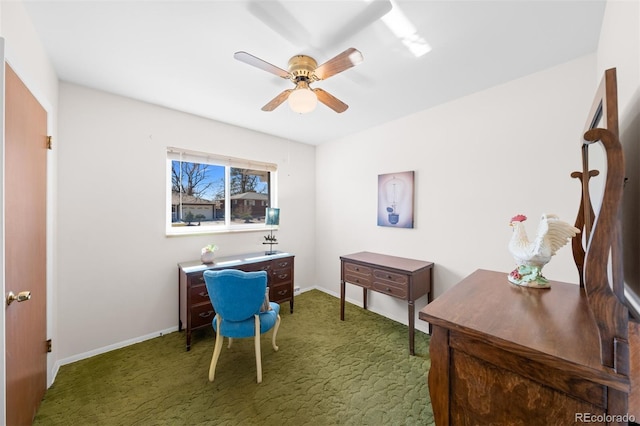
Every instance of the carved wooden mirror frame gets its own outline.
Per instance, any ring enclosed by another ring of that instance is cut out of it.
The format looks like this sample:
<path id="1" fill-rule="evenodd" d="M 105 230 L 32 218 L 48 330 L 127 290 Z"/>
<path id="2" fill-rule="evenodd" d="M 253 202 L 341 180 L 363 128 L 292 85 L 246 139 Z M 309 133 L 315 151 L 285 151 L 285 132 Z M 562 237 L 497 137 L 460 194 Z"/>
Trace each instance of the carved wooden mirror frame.
<path id="1" fill-rule="evenodd" d="M 596 322 L 600 339 L 601 362 L 603 366 L 613 368 L 616 373 L 624 375 L 629 374 L 628 310 L 624 302 L 624 286 L 622 260 L 622 247 L 620 214 L 624 181 L 624 159 L 622 147 L 619 141 L 616 71 L 614 67 L 606 71 L 598 90 L 586 122 L 582 145 L 582 171 L 570 175 L 581 180 L 582 196 L 575 226 L 582 230 L 586 249 L 583 248 L 583 242 L 577 238 L 572 243 L 574 257 L 580 276 L 580 285 L 584 288 L 590 309 Z M 605 155 L 606 169 L 602 201 L 597 216 L 594 212 L 589 190 L 589 182 L 591 178 L 600 174 L 599 170 L 590 170 L 589 161 L 589 148 L 596 143 L 601 143 Z"/>

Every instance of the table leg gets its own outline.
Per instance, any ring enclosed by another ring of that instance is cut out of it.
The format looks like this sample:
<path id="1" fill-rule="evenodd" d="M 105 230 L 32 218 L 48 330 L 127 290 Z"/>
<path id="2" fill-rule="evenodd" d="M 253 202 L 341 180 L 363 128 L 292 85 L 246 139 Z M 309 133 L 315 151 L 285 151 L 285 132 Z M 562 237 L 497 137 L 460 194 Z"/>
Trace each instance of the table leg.
<path id="1" fill-rule="evenodd" d="M 432 302 L 432 297 L 433 299 L 432 292 L 433 291 L 429 291 L 427 294 L 427 298 L 428 304 Z M 431 336 L 433 332 L 433 327 L 431 323 L 431 322 L 428 323 L 428 327 L 429 335 Z"/>
<path id="2" fill-rule="evenodd" d="M 415 311 L 414 302 L 410 300 L 408 303 L 409 319 L 408 317 L 409 339 L 409 345 L 410 355 L 415 355 L 414 345 L 415 327 Z"/>
<path id="3" fill-rule="evenodd" d="M 367 298 L 368 292 L 367 294 L 367 289 L 363 287 L 363 309 L 367 310 Z"/>
<path id="4" fill-rule="evenodd" d="M 340 318 L 343 322 L 344 321 L 344 317 L 345 299 L 345 281 L 341 279 L 340 296 Z"/>

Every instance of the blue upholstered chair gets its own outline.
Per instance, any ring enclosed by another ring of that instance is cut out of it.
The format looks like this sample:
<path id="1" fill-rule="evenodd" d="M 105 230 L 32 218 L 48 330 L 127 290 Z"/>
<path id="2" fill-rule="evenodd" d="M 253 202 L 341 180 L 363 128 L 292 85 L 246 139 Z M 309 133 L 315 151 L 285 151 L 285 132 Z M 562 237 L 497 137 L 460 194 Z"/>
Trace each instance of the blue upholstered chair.
<path id="1" fill-rule="evenodd" d="M 224 337 L 229 337 L 229 348 L 233 338 L 241 338 L 254 337 L 257 372 L 257 382 L 261 384 L 262 378 L 260 336 L 273 328 L 272 346 L 277 352 L 276 337 L 280 322 L 279 310 L 281 305 L 272 302 L 268 303 L 269 310 L 264 311 L 263 304 L 266 304 L 267 275 L 266 271 L 246 272 L 229 269 L 216 271 L 205 271 L 203 275 L 209 296 L 216 314 L 212 322 L 212 326 L 216 332 L 216 341 L 209 371 L 209 382 L 214 380 L 216 366 L 221 350 Z"/>

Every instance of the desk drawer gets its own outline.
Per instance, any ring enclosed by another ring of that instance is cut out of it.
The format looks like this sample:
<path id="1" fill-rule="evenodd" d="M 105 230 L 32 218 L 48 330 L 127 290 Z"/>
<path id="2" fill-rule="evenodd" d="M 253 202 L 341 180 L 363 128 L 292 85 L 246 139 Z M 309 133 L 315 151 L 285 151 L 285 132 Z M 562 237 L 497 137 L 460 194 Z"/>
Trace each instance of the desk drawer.
<path id="1" fill-rule="evenodd" d="M 210 325 L 215 315 L 215 311 L 210 303 L 200 304 L 202 305 L 193 306 L 190 311 L 191 317 L 191 329 L 195 328 L 209 324 Z"/>
<path id="2" fill-rule="evenodd" d="M 293 264 L 293 259 L 291 258 L 288 258 L 284 259 L 280 259 L 272 261 L 273 267 L 275 269 L 279 269 L 290 268 Z"/>
<path id="3" fill-rule="evenodd" d="M 205 282 L 203 275 L 203 272 L 195 272 L 197 273 L 192 273 L 187 275 L 187 279 L 190 286 L 192 286 L 200 284 L 204 284 Z"/>
<path id="4" fill-rule="evenodd" d="M 260 262 L 243 265 L 237 268 L 239 269 L 246 272 L 263 271 L 263 270 L 269 272 L 272 267 L 272 262 L 268 261 L 266 262 Z"/>
<path id="5" fill-rule="evenodd" d="M 210 300 L 207 289 L 205 284 L 200 285 L 195 285 L 190 288 L 189 293 L 190 305 L 193 306 L 202 303 L 210 303 Z"/>
<path id="6" fill-rule="evenodd" d="M 284 282 L 291 281 L 292 274 L 291 272 L 291 268 L 285 268 L 283 269 L 279 269 L 271 271 L 269 277 L 269 286 L 273 286 Z"/>
<path id="7" fill-rule="evenodd" d="M 271 302 L 281 303 L 281 301 L 290 299 L 293 297 L 292 292 L 292 287 L 291 283 L 281 284 L 282 285 L 271 286 L 269 290 L 269 298 Z"/>

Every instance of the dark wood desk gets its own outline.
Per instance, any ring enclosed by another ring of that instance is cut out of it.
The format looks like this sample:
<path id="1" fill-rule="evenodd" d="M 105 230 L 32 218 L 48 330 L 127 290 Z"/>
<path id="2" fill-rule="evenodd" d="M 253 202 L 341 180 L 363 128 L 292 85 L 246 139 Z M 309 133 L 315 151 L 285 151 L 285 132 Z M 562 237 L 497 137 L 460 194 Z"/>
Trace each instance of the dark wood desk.
<path id="1" fill-rule="evenodd" d="M 550 290 L 515 286 L 507 281 L 507 273 L 478 270 L 439 297 L 419 312 L 419 318 L 434 325 L 430 345 L 431 364 L 428 381 L 436 425 L 478 424 L 578 424 L 576 415 L 582 413 L 594 416 L 617 413 L 610 403 L 613 393 L 629 392 L 629 378 L 601 365 L 599 342 L 584 290 L 575 284 L 552 282 Z"/>
<path id="2" fill-rule="evenodd" d="M 267 255 L 263 252 L 259 252 L 216 258 L 214 264 L 203 264 L 200 260 L 178 263 L 179 283 L 179 332 L 186 326 L 186 351 L 190 350 L 192 331 L 205 327 L 210 327 L 215 314 L 208 295 L 203 275 L 204 270 L 236 269 L 248 272 L 266 270 L 268 275 L 269 297 L 270 301 L 278 303 L 289 302 L 291 314 L 293 313 L 294 305 L 294 254 L 279 252 L 272 255 Z"/>
<path id="3" fill-rule="evenodd" d="M 363 288 L 363 308 L 367 310 L 367 291 L 371 290 L 408 301 L 409 348 L 411 355 L 415 355 L 414 346 L 415 324 L 415 300 L 427 294 L 429 303 L 432 298 L 432 274 L 433 262 L 410 259 L 367 252 L 360 252 L 352 254 L 341 256 L 341 304 L 340 319 L 344 321 L 345 291 L 345 283 L 349 283 Z"/>

